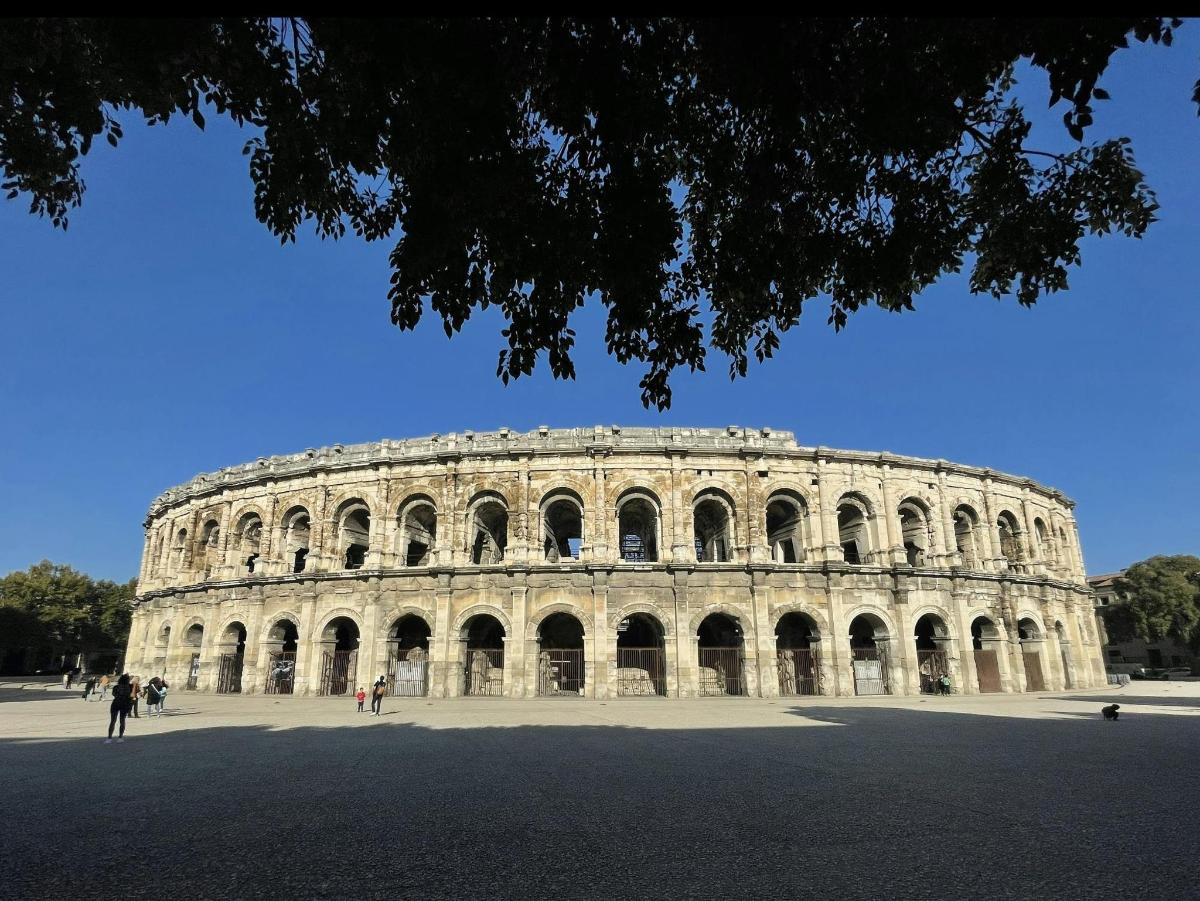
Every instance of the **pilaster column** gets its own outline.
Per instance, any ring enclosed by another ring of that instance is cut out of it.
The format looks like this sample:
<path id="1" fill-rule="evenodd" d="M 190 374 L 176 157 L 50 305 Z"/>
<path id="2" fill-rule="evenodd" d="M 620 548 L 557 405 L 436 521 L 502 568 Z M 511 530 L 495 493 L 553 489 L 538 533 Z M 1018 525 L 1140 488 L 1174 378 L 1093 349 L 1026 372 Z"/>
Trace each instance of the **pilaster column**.
<path id="1" fill-rule="evenodd" d="M 774 698 L 779 696 L 779 680 L 774 631 L 770 627 L 770 620 L 768 604 L 768 589 L 766 583 L 766 570 L 752 569 L 750 590 L 755 634 L 754 650 L 757 661 L 758 679 L 758 697 Z"/>
<path id="2" fill-rule="evenodd" d="M 688 570 L 676 568 L 673 572 L 673 588 L 675 615 L 675 666 L 678 697 L 694 697 L 698 694 L 696 636 L 690 632 L 689 623 Z"/>
<path id="3" fill-rule="evenodd" d="M 902 535 L 898 528 L 898 504 L 891 484 L 892 470 L 889 464 L 884 463 L 881 467 L 881 496 L 884 510 L 880 511 L 885 525 L 883 538 L 887 543 L 887 551 L 881 564 L 894 566 L 908 561 L 904 551 Z"/>
<path id="4" fill-rule="evenodd" d="M 452 594 L 451 575 L 448 571 L 438 575 L 438 587 L 435 593 L 434 635 L 430 638 L 431 656 L 431 667 L 429 692 L 431 697 L 445 697 L 449 694 L 448 687 L 457 683 L 458 651 L 458 636 L 450 636 L 450 613 Z"/>
<path id="5" fill-rule="evenodd" d="M 964 562 L 957 548 L 957 535 L 954 522 L 954 512 L 947 497 L 946 482 L 946 472 L 939 468 L 937 472 L 937 479 L 938 517 L 942 523 L 943 540 L 942 549 L 942 564 L 947 567 L 962 566 Z"/>
<path id="6" fill-rule="evenodd" d="M 671 489 L 668 501 L 671 515 L 672 546 L 669 560 L 678 563 L 695 562 L 696 555 L 694 545 L 690 540 L 693 531 L 688 527 L 691 513 L 691 503 L 684 500 L 682 464 L 684 451 L 669 448 L 667 452 L 671 466 Z"/>
<path id="7" fill-rule="evenodd" d="M 842 562 L 842 557 L 835 499 L 832 498 L 829 483 L 830 478 L 829 461 L 825 458 L 818 458 L 818 491 L 820 527 L 823 543 L 821 554 L 818 562 Z"/>
<path id="8" fill-rule="evenodd" d="M 530 682 L 527 670 L 528 665 L 527 656 L 526 628 L 527 618 L 527 600 L 528 588 L 524 585 L 511 588 L 511 610 L 510 615 L 512 627 L 511 635 L 506 636 L 505 649 L 505 657 L 504 692 L 506 696 L 517 698 L 534 696 L 536 692 L 536 681 Z"/>
<path id="9" fill-rule="evenodd" d="M 593 615 L 593 624 L 590 660 L 585 661 L 585 695 L 599 699 L 604 699 L 616 694 L 615 677 L 616 664 L 615 651 L 610 655 L 610 641 L 607 617 L 608 605 L 608 571 L 595 569 L 592 573 Z M 591 664 L 589 673 L 587 664 Z M 586 689 L 590 684 L 591 690 Z"/>

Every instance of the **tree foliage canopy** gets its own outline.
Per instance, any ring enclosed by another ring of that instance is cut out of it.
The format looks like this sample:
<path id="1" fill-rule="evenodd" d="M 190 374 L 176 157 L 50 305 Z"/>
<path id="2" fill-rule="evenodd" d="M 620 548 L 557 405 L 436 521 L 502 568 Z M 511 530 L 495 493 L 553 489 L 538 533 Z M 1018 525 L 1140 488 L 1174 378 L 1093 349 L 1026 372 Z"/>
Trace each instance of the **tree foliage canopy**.
<path id="1" fill-rule="evenodd" d="M 1115 639 L 1138 637 L 1150 642 L 1172 639 L 1200 650 L 1200 558 L 1190 555 L 1173 556 L 1156 556 L 1131 566 L 1114 586 L 1119 594 L 1126 598 L 1124 602 L 1105 608 L 1106 626 Z"/>
<path id="2" fill-rule="evenodd" d="M 970 266 L 970 289 L 1029 303 L 1065 287 L 1084 235 L 1114 232 L 1140 237 L 1157 207 L 1125 140 L 1084 143 L 1111 56 L 1132 40 L 1168 43 L 1180 21 L 1159 18 L 950 20 L 869 19 L 761 20 L 500 19 L 373 21 L 256 18 L 208 20 L 10 20 L 0 23 L 0 160 L 4 189 L 62 228 L 84 193 L 79 161 L 98 137 L 118 145 L 126 111 L 155 124 L 183 114 L 202 128 L 211 111 L 259 129 L 247 144 L 257 217 L 285 242 L 307 221 L 321 236 L 392 240 L 391 319 L 399 328 L 412 329 L 428 306 L 453 335 L 476 310 L 498 304 L 507 320 L 497 373 L 505 380 L 529 373 L 543 354 L 556 377 L 573 377 L 571 313 L 593 296 L 607 307 L 606 347 L 620 362 L 641 361 L 643 404 L 670 405 L 669 374 L 678 367 L 704 368 L 707 343 L 731 356 L 731 374 L 745 374 L 749 357 L 770 358 L 807 303 L 818 299 L 836 329 L 867 303 L 899 312 L 939 276 Z M 1079 145 L 1062 154 L 1029 146 L 1030 123 L 1013 93 L 1013 66 L 1022 58 L 1048 75 L 1052 103 L 1065 103 L 1064 126 Z"/>
<path id="3" fill-rule="evenodd" d="M 131 617 L 130 602 L 135 595 L 136 579 L 120 584 L 105 580 L 96 580 L 70 567 L 45 560 L 25 570 L 11 573 L 0 580 L 0 647 L 20 647 L 48 644 L 70 651 L 77 651 L 124 646 L 127 640 Z"/>

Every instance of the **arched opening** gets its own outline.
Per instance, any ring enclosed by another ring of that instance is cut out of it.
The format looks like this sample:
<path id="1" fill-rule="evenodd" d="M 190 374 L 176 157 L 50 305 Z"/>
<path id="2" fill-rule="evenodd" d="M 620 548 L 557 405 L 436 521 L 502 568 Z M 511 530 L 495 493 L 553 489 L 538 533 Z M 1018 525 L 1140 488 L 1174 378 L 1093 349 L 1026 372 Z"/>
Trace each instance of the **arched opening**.
<path id="1" fill-rule="evenodd" d="M 961 505 L 955 509 L 953 516 L 956 546 L 962 561 L 963 568 L 970 570 L 977 570 L 981 569 L 982 554 L 979 543 L 978 526 L 978 517 L 974 510 L 966 505 Z"/>
<path id="2" fill-rule="evenodd" d="M 948 626 L 938 614 L 928 613 L 918 619 L 914 628 L 914 635 L 916 647 L 920 692 L 924 694 L 951 694 L 951 684 L 948 649 L 950 640 Z"/>
<path id="3" fill-rule="evenodd" d="M 570 614 L 557 612 L 546 617 L 538 627 L 538 694 L 545 696 L 582 696 L 584 692 L 584 630 L 579 620 Z"/>
<path id="4" fill-rule="evenodd" d="M 187 555 L 188 539 L 188 533 L 186 528 L 180 528 L 176 534 L 173 554 L 175 558 L 175 569 L 177 572 L 186 569 L 188 565 Z"/>
<path id="5" fill-rule="evenodd" d="M 914 567 L 926 566 L 928 560 L 928 553 L 931 546 L 931 539 L 928 512 L 923 505 L 911 498 L 902 502 L 898 508 L 905 559 L 908 565 Z"/>
<path id="6" fill-rule="evenodd" d="M 1002 511 L 999 515 L 997 522 L 997 529 L 1001 555 L 1004 559 L 1004 567 L 1010 570 L 1017 570 L 1022 560 L 1022 556 L 1017 523 L 1014 515 L 1008 511 Z"/>
<path id="7" fill-rule="evenodd" d="M 709 491 L 698 496 L 694 504 L 694 540 L 697 562 L 727 562 L 731 559 L 732 541 L 732 508 L 727 499 L 722 497 L 716 491 Z"/>
<path id="8" fill-rule="evenodd" d="M 508 537 L 508 512 L 506 507 L 500 500 L 486 500 L 476 504 L 472 510 L 470 531 L 471 539 L 471 559 L 473 564 L 486 565 L 498 564 L 503 561 Z"/>
<path id="9" fill-rule="evenodd" d="M 1040 517 L 1034 519 L 1034 534 L 1036 545 L 1036 558 L 1051 565 L 1055 562 L 1049 535 L 1044 521 Z"/>
<path id="10" fill-rule="evenodd" d="M 463 625 L 462 634 L 465 654 L 464 665 L 465 672 L 464 693 L 469 696 L 500 696 L 503 692 L 505 628 L 497 618 L 489 614 L 476 614 Z"/>
<path id="11" fill-rule="evenodd" d="M 354 692 L 360 634 L 358 625 L 349 617 L 341 616 L 330 620 L 323 629 L 321 641 L 323 650 L 320 695 L 343 695 Z"/>
<path id="12" fill-rule="evenodd" d="M 744 674 L 744 638 L 741 626 L 735 618 L 723 613 L 712 613 L 699 624 L 697 631 L 699 678 L 699 695 L 704 696 L 742 696 L 746 694 Z"/>
<path id="13" fill-rule="evenodd" d="M 804 501 L 797 495 L 787 492 L 779 492 L 770 497 L 765 510 L 767 538 L 772 560 L 778 563 L 799 563 L 805 561 L 807 510 Z"/>
<path id="14" fill-rule="evenodd" d="M 1065 627 L 1061 621 L 1056 621 L 1054 626 L 1059 645 L 1063 670 L 1064 690 L 1068 690 L 1074 687 L 1071 671 L 1072 665 L 1071 650 Z"/>
<path id="15" fill-rule="evenodd" d="M 867 562 L 870 547 L 867 524 L 867 509 L 861 502 L 845 500 L 837 507 L 837 514 L 839 541 L 842 551 L 843 561 L 848 564 L 855 565 Z"/>
<path id="16" fill-rule="evenodd" d="M 865 612 L 852 619 L 849 628 L 851 658 L 856 695 L 872 695 L 891 694 L 889 653 L 890 635 L 886 623 L 878 616 Z"/>
<path id="17" fill-rule="evenodd" d="M 171 626 L 167 624 L 162 627 L 162 628 L 158 636 L 158 646 L 165 649 L 169 646 L 171 631 Z"/>
<path id="18" fill-rule="evenodd" d="M 618 505 L 618 528 L 621 558 L 629 562 L 658 562 L 658 538 L 659 508 L 656 500 L 645 494 L 634 494 L 622 499 Z"/>
<path id="19" fill-rule="evenodd" d="M 218 668 L 217 693 L 240 693 L 244 660 L 247 631 L 244 625 L 238 621 L 228 624 L 221 637 Z"/>
<path id="20" fill-rule="evenodd" d="M 261 518 L 256 513 L 247 513 L 240 519 L 235 531 L 235 563 L 245 574 L 252 574 L 256 571 L 261 554 L 262 528 Z"/>
<path id="21" fill-rule="evenodd" d="M 365 565 L 369 547 L 370 525 L 370 510 L 361 502 L 353 502 L 344 508 L 339 519 L 338 538 L 338 545 L 344 568 L 348 570 L 360 569 Z"/>
<path id="22" fill-rule="evenodd" d="M 1046 682 L 1042 664 L 1042 650 L 1044 637 L 1040 628 L 1036 621 L 1029 617 L 1023 617 L 1018 622 L 1018 635 L 1022 652 L 1022 660 L 1025 677 L 1025 691 L 1030 692 L 1046 690 Z"/>
<path id="23" fill-rule="evenodd" d="M 185 690 L 193 690 L 197 689 L 200 673 L 201 648 L 204 630 L 202 624 L 193 624 L 187 628 L 184 634 L 184 644 L 192 649 L 187 680 L 185 684 Z"/>
<path id="24" fill-rule="evenodd" d="M 292 694 L 294 690 L 298 641 L 298 630 L 296 624 L 289 619 L 279 619 L 271 628 L 268 634 L 267 646 L 268 650 L 267 673 L 265 688 L 267 694 Z"/>
<path id="25" fill-rule="evenodd" d="M 780 695 L 785 696 L 814 695 L 822 694 L 820 666 L 820 641 L 817 626 L 809 616 L 798 612 L 790 612 L 780 617 L 775 629 Z"/>
<path id="26" fill-rule="evenodd" d="M 220 526 L 217 520 L 211 519 L 206 521 L 201 531 L 200 542 L 197 556 L 199 563 L 198 567 L 201 571 L 203 578 L 208 578 L 219 563 Z"/>
<path id="27" fill-rule="evenodd" d="M 666 696 L 665 638 L 662 624 L 653 616 L 640 612 L 634 613 L 620 621 L 616 628 L 617 670 L 618 696 Z"/>
<path id="28" fill-rule="evenodd" d="M 1060 565 L 1067 570 L 1073 570 L 1074 566 L 1074 559 L 1072 549 L 1068 541 L 1068 537 L 1064 528 L 1058 527 Z"/>
<path id="29" fill-rule="evenodd" d="M 979 689 L 980 693 L 994 693 L 1002 690 L 997 647 L 1000 641 L 1000 634 L 994 622 L 986 616 L 979 616 L 972 621 L 971 629 L 973 653 L 976 669 Z"/>
<path id="30" fill-rule="evenodd" d="M 409 567 L 428 566 L 431 562 L 431 555 L 436 545 L 437 517 L 436 508 L 429 499 L 409 500 L 401 509 L 398 534 L 398 553 L 404 565 Z"/>
<path id="31" fill-rule="evenodd" d="M 397 696 L 414 697 L 426 696 L 428 689 L 428 675 L 430 627 L 423 618 L 414 614 L 408 614 L 399 618 L 389 632 L 389 654 L 386 675 L 390 694 Z"/>
<path id="32" fill-rule="evenodd" d="M 583 538 L 583 510 L 582 503 L 574 497 L 566 497 L 559 495 L 544 504 L 542 514 L 543 549 L 544 559 L 549 562 L 558 562 L 564 560 L 579 560 Z"/>
<path id="33" fill-rule="evenodd" d="M 284 521 L 284 534 L 285 559 L 290 565 L 292 573 L 300 573 L 304 571 L 308 554 L 311 528 L 309 513 L 303 508 L 294 508 L 285 515 Z"/>

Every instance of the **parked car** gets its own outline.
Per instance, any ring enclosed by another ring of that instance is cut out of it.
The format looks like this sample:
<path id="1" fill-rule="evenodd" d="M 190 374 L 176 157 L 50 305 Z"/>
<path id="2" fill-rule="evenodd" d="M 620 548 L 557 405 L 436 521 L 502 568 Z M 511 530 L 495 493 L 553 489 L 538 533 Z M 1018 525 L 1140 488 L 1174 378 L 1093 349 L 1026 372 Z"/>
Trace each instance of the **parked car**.
<path id="1" fill-rule="evenodd" d="M 1168 680 L 1182 678 L 1191 676 L 1191 669 L 1187 667 L 1172 667 L 1160 670 L 1154 678 L 1162 680 Z"/>

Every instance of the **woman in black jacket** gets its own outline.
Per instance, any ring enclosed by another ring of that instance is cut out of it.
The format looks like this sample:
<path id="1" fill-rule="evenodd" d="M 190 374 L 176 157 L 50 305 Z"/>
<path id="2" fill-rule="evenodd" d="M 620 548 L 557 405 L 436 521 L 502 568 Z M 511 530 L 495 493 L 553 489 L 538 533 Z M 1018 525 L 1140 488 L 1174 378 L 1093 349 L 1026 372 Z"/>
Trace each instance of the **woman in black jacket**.
<path id="1" fill-rule="evenodd" d="M 122 674 L 118 680 L 113 690 L 113 697 L 110 707 L 110 722 L 108 728 L 108 736 L 104 743 L 111 743 L 114 726 L 115 726 L 119 717 L 120 725 L 119 735 L 117 739 L 118 743 L 123 743 L 126 719 L 132 708 L 132 691 L 129 674 Z"/>

